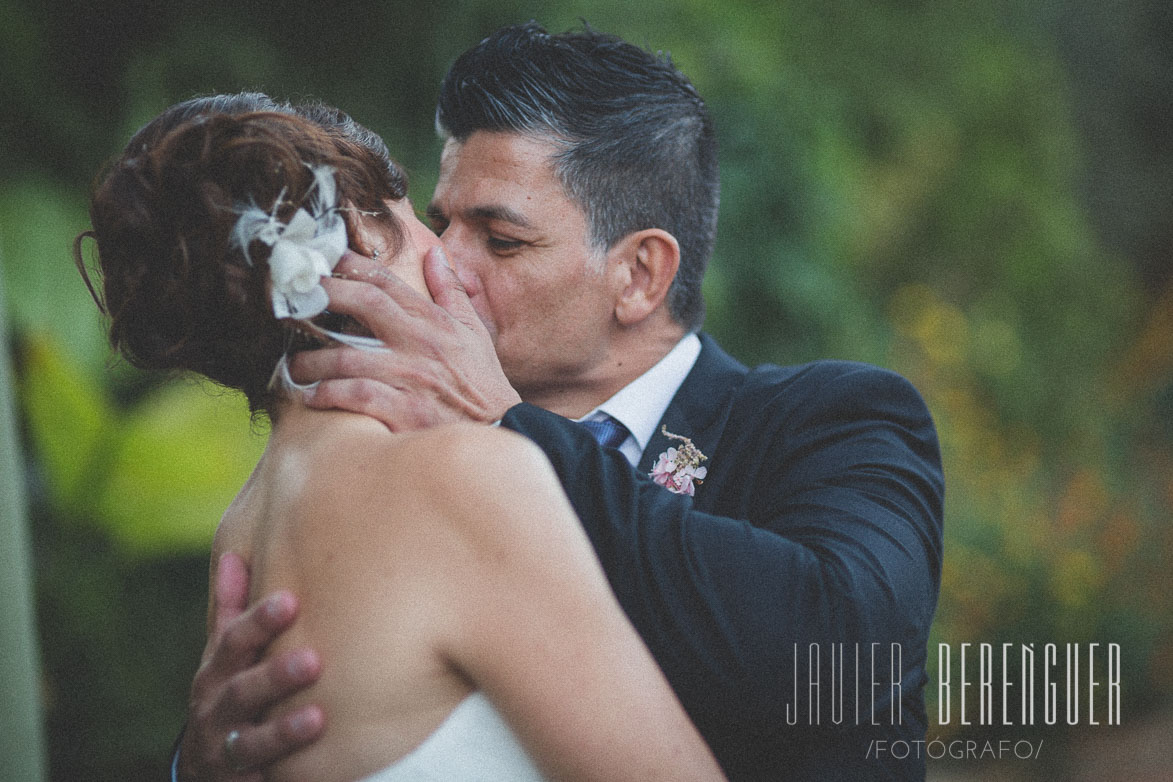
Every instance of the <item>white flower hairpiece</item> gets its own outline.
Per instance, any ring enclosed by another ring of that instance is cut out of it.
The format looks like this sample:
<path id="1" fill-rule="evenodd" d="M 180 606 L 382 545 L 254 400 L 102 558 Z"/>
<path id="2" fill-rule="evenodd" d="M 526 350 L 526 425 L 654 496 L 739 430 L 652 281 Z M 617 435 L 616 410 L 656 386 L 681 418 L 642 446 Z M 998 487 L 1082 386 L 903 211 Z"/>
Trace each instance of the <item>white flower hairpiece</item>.
<path id="1" fill-rule="evenodd" d="M 310 167 L 314 177 L 310 211 L 299 207 L 287 224 L 276 218 L 276 210 L 284 194 L 283 190 L 269 213 L 254 205 L 243 207 L 232 233 L 232 243 L 239 247 L 251 265 L 248 248 L 253 241 L 260 241 L 272 247 L 269 259 L 271 301 L 276 318 L 310 319 L 324 311 L 328 304 L 328 297 L 320 282 L 322 278 L 330 275 L 347 248 L 346 226 L 337 209 L 334 170 L 331 166 Z"/>
<path id="2" fill-rule="evenodd" d="M 324 165 L 309 167 L 314 177 L 309 208 L 298 208 L 287 224 L 276 217 L 276 211 L 286 192 L 282 190 L 269 213 L 254 204 L 238 207 L 240 216 L 231 234 L 230 243 L 240 248 L 247 262 L 252 264 L 248 248 L 254 240 L 269 245 L 270 293 L 274 315 L 279 319 L 296 319 L 308 330 L 355 348 L 366 349 L 386 349 L 377 338 L 342 333 L 320 327 L 309 320 L 327 310 L 329 298 L 320 280 L 330 275 L 349 245 L 346 226 L 339 213 L 334 168 Z M 298 384 L 290 377 L 287 354 L 281 356 L 270 380 L 270 387 L 279 383 L 291 389 L 307 390 L 318 384 Z"/>

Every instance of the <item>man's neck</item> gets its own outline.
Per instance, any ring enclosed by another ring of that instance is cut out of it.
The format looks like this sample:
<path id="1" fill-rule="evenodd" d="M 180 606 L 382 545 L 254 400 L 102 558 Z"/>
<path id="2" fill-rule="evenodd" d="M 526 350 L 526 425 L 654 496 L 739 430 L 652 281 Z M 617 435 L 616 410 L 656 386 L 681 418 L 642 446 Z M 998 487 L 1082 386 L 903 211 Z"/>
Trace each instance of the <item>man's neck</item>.
<path id="1" fill-rule="evenodd" d="M 686 333 L 682 327 L 672 321 L 619 332 L 611 344 L 605 359 L 597 363 L 589 377 L 576 378 L 573 382 L 561 383 L 555 382 L 539 387 L 518 390 L 524 401 L 569 418 L 579 418 L 600 405 L 648 370 L 667 355 Z"/>

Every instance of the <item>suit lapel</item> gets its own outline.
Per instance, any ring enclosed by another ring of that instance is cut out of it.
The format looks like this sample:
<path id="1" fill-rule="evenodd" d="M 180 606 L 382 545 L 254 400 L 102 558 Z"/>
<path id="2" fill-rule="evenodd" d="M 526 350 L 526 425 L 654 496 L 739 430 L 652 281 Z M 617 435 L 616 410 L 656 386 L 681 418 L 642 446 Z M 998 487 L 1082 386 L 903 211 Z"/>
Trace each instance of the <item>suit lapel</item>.
<path id="1" fill-rule="evenodd" d="M 662 426 L 670 433 L 690 438 L 703 454 L 711 456 L 715 450 L 728 417 L 730 398 L 749 370 L 722 350 L 709 336 L 701 333 L 702 349 L 694 366 L 673 398 L 641 457 L 638 469 L 643 474 L 648 474 L 661 453 L 679 443 L 662 435 Z"/>

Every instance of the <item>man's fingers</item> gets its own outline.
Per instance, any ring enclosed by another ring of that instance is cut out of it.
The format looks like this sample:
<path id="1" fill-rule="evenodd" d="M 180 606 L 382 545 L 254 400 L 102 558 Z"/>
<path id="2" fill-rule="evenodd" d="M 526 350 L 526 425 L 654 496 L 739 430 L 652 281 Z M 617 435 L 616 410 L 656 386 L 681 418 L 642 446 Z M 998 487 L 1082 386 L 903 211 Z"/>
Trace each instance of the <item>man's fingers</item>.
<path id="1" fill-rule="evenodd" d="M 224 747 L 226 767 L 243 771 L 263 768 L 312 742 L 321 735 L 325 722 L 322 710 L 316 706 L 305 706 L 279 719 L 258 725 L 242 724 L 235 729 L 238 735 L 232 743 L 231 753 Z"/>
<path id="2" fill-rule="evenodd" d="M 335 277 L 371 282 L 373 284 L 378 284 L 387 278 L 393 276 L 385 266 L 348 249 L 340 258 L 333 271 Z"/>
<path id="3" fill-rule="evenodd" d="M 449 263 L 442 247 L 438 246 L 429 249 L 424 258 L 423 267 L 425 281 L 435 302 L 456 319 L 467 326 L 479 326 L 481 322 L 461 281 Z"/>
<path id="4" fill-rule="evenodd" d="M 373 351 L 342 347 L 300 352 L 294 357 L 290 367 L 292 378 L 301 383 L 343 378 L 372 378 L 373 383 L 387 375 L 395 377 L 397 372 L 403 370 L 395 350 Z M 357 389 L 374 393 L 375 389 Z M 317 393 L 312 394 L 306 393 L 307 399 Z"/>
<path id="5" fill-rule="evenodd" d="M 350 316 L 363 325 L 375 336 L 389 346 L 417 339 L 433 327 L 437 318 L 444 315 L 443 310 L 398 279 L 401 289 L 393 285 L 384 286 L 348 279 L 324 278 L 321 284 L 329 297 L 328 309 L 332 313 Z"/>
<path id="6" fill-rule="evenodd" d="M 324 372 L 328 363 L 333 369 L 339 365 L 329 362 L 312 362 L 306 361 L 305 366 L 306 371 L 333 377 L 322 381 L 309 392 L 303 393 L 303 400 L 307 406 L 322 409 L 340 409 L 377 418 L 376 414 L 385 403 L 385 399 L 391 394 L 391 389 L 375 381 L 359 377 L 340 377 L 337 372 Z"/>
<path id="7" fill-rule="evenodd" d="M 281 591 L 273 594 L 230 621 L 225 625 L 211 656 L 206 674 L 213 677 L 230 675 L 252 664 L 276 637 L 291 624 L 297 614 L 297 599 L 291 592 Z"/>
<path id="8" fill-rule="evenodd" d="M 278 592 L 229 622 L 193 681 L 188 727 L 179 750 L 182 780 L 230 779 L 234 782 L 261 782 L 261 776 L 243 771 L 260 768 L 313 740 L 322 732 L 322 710 L 315 706 L 304 707 L 279 718 L 265 718 L 266 712 L 319 679 L 322 665 L 318 655 L 310 649 L 290 650 L 258 662 L 257 657 L 295 618 L 298 603 L 289 592 Z M 232 729 L 239 733 L 232 741 L 230 756 L 225 741 Z M 225 777 L 226 768 L 235 772 Z"/>
<path id="9" fill-rule="evenodd" d="M 281 654 L 241 673 L 231 679 L 223 691 L 217 712 L 225 720 L 252 720 L 272 706 L 315 682 L 321 674 L 321 663 L 316 653 L 308 649 L 300 649 Z"/>
<path id="10" fill-rule="evenodd" d="M 431 304 L 424 295 L 417 291 L 396 274 L 387 268 L 364 257 L 348 251 L 335 267 L 334 277 L 328 279 L 370 284 L 378 288 L 402 307 L 416 309 L 425 304 Z M 331 305 L 335 302 L 331 294 Z M 331 306 L 331 311 L 337 311 L 335 307 Z M 331 292 L 327 286 L 327 293 Z"/>
<path id="11" fill-rule="evenodd" d="M 242 557 L 237 554 L 231 552 L 223 554 L 218 562 L 215 586 L 215 612 L 212 630 L 212 635 L 219 635 L 230 621 L 243 613 L 247 606 L 249 576 L 247 566 Z"/>
<path id="12" fill-rule="evenodd" d="M 383 265 L 348 249 L 341 257 L 333 270 L 335 274 L 345 278 L 375 282 L 377 278 L 390 274 Z"/>
<path id="13" fill-rule="evenodd" d="M 433 425 L 440 422 L 433 408 L 419 403 L 418 399 L 391 386 L 375 381 L 362 378 L 340 378 L 322 381 L 310 392 L 303 393 L 303 401 L 307 406 L 319 409 L 340 409 L 374 418 L 382 423 L 391 431 L 409 431 Z"/>

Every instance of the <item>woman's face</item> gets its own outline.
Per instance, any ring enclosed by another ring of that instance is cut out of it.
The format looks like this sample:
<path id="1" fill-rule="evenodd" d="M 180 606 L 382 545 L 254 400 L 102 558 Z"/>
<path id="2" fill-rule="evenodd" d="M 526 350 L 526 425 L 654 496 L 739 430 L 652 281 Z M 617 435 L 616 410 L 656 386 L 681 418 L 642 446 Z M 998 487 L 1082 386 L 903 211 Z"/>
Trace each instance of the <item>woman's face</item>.
<path id="1" fill-rule="evenodd" d="M 359 226 L 359 239 L 377 260 L 418 292 L 431 299 L 423 275 L 423 259 L 428 250 L 440 244 L 438 237 L 418 219 L 408 197 L 395 201 L 388 201 L 388 207 L 401 225 L 403 240 L 398 252 L 390 252 L 395 246 L 395 238 L 386 227 L 374 221 L 364 219 Z"/>

